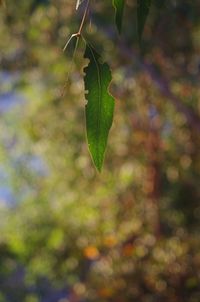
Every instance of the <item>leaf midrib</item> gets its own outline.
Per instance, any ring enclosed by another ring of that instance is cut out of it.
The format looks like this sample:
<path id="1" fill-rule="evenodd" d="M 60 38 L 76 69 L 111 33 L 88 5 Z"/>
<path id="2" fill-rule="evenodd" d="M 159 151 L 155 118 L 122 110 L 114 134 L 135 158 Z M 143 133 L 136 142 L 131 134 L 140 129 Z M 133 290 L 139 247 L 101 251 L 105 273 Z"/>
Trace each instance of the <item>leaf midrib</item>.
<path id="1" fill-rule="evenodd" d="M 99 92 L 98 95 L 98 110 L 100 114 L 98 114 L 97 123 L 97 128 L 98 144 L 98 164 L 99 162 L 99 145 L 100 129 L 100 125 L 101 109 L 102 109 L 101 104 L 102 91 L 101 88 L 101 80 L 100 71 L 97 60 L 96 59 L 93 52 L 92 48 L 88 45 L 92 55 L 93 59 L 94 60 L 97 71 L 98 85 Z"/>

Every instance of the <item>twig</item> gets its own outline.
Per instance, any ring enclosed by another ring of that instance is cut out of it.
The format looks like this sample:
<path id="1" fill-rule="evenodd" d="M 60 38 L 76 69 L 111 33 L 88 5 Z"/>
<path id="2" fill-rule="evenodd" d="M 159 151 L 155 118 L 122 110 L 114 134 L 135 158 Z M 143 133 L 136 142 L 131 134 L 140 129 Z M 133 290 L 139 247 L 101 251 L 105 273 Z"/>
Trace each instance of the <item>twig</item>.
<path id="1" fill-rule="evenodd" d="M 89 7 L 90 0 L 87 0 L 87 1 L 84 12 L 80 25 L 78 32 L 71 35 L 70 37 L 67 41 L 63 49 L 64 52 L 67 48 L 71 40 L 75 37 L 77 37 L 77 38 L 81 36 L 83 28 L 85 22 Z"/>

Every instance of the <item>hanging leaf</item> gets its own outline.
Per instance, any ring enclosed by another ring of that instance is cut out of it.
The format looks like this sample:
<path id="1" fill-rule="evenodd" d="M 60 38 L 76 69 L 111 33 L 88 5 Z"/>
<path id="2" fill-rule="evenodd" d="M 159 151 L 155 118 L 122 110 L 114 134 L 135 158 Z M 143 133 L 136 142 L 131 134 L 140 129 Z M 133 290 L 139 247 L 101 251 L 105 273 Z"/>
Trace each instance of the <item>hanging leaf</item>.
<path id="1" fill-rule="evenodd" d="M 96 168 L 100 171 L 102 167 L 109 131 L 111 127 L 113 119 L 114 105 L 114 98 L 110 95 L 108 91 L 111 80 L 111 72 L 109 67 L 107 63 L 101 63 L 99 54 L 93 49 L 91 45 L 86 44 L 86 48 L 84 57 L 89 59 L 89 65 L 84 69 L 85 75 L 84 80 L 85 86 L 87 103 L 86 108 L 86 123 L 87 137 L 89 149 Z"/>
<path id="2" fill-rule="evenodd" d="M 116 25 L 118 29 L 119 34 L 121 32 L 122 24 L 123 15 L 124 9 L 124 4 L 125 4 L 124 0 L 113 0 L 113 5 L 115 9 L 116 13 L 115 14 L 115 19 Z"/>
<path id="3" fill-rule="evenodd" d="M 138 32 L 139 40 L 141 41 L 142 34 L 144 29 L 145 23 L 148 16 L 151 4 L 151 0 L 137 0 L 137 14 Z"/>

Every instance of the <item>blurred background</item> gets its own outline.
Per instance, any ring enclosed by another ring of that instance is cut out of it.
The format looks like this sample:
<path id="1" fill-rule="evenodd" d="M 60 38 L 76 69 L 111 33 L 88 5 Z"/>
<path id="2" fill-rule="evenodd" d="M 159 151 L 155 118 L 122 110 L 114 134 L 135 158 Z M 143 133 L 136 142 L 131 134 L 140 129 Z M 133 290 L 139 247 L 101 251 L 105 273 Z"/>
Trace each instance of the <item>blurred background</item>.
<path id="1" fill-rule="evenodd" d="M 162 1 L 154 0 L 143 35 L 142 50 L 138 46 L 135 0 L 127 0 L 122 37 L 118 36 L 114 23 L 114 13 L 111 1 L 92 1 L 84 32 L 85 37 L 112 67 L 113 75 L 111 90 L 116 100 L 115 116 L 109 139 L 103 172 L 98 175 L 91 161 L 86 142 L 84 109 L 85 105 L 83 79 L 83 68 L 87 63 L 83 58 L 85 44 L 81 43 L 73 59 L 73 42 L 64 54 L 62 50 L 68 38 L 78 29 L 84 9 L 84 2 L 75 12 L 75 0 L 6 0 L 6 7 L 0 6 L 0 227 L 0 302 L 106 302 L 200 302 L 200 290 L 200 146 L 200 0 L 174 0 Z"/>

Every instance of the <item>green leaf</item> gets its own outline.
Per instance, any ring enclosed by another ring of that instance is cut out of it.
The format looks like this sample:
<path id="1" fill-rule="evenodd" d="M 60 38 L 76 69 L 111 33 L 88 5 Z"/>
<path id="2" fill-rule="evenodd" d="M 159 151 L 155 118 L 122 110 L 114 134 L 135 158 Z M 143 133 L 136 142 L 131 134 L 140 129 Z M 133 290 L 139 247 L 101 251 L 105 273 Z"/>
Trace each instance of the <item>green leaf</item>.
<path id="1" fill-rule="evenodd" d="M 89 63 L 87 67 L 84 68 L 85 75 L 84 79 L 86 94 L 85 94 L 87 102 L 86 108 L 86 125 L 88 145 L 91 155 L 95 165 L 100 173 L 103 163 L 104 157 L 109 131 L 111 127 L 113 119 L 114 105 L 114 98 L 110 95 L 108 91 L 110 83 L 112 78 L 110 69 L 107 63 L 100 62 L 100 57 L 98 53 L 93 49 L 91 45 L 86 44 L 86 48 L 84 57 L 89 59 Z"/>
<path id="2" fill-rule="evenodd" d="M 137 13 L 138 31 L 139 41 L 141 41 L 142 34 L 144 29 L 145 23 L 148 16 L 151 4 L 151 0 L 137 0 Z"/>
<path id="3" fill-rule="evenodd" d="M 124 0 L 113 0 L 113 5 L 114 7 L 116 12 L 115 17 L 116 26 L 117 26 L 119 33 L 121 32 L 122 24 L 123 15 L 125 2 Z"/>

